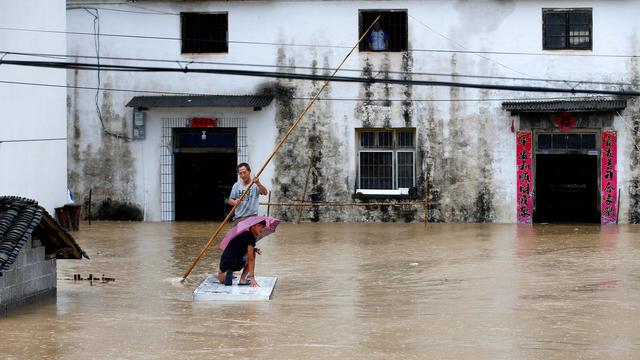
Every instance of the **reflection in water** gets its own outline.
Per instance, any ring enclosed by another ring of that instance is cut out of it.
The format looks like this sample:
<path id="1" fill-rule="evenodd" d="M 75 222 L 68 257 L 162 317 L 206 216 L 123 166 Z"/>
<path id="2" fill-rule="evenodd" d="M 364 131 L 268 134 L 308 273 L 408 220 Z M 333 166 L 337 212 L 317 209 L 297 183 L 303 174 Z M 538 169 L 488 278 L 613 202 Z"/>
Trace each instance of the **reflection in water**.
<path id="1" fill-rule="evenodd" d="M 191 292 L 207 276 L 216 272 L 220 251 L 212 246 L 184 284 L 177 282 L 217 226 L 211 223 L 105 223 L 83 224 L 75 236 L 91 257 L 90 261 L 58 261 L 58 298 L 19 309 L 0 321 L 0 351 L 6 358 L 172 358 L 207 359 L 214 357 L 271 358 L 393 358 L 503 359 L 634 358 L 640 353 L 640 337 L 638 333 L 640 285 L 638 226 L 550 225 L 522 226 L 513 225 L 399 224 L 282 224 L 276 233 L 261 241 L 262 255 L 258 257 L 257 274 L 279 276 L 271 302 L 250 303 L 192 303 Z M 71 280 L 77 274 L 114 277 L 116 282 L 104 283 Z"/>

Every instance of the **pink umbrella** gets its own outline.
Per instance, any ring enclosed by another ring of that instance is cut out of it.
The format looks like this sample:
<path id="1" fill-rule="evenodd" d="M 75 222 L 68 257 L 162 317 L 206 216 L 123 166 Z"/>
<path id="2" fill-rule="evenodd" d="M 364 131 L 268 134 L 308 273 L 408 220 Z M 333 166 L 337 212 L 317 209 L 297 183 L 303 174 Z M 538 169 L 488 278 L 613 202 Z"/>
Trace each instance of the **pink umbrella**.
<path id="1" fill-rule="evenodd" d="M 224 237 L 219 246 L 220 249 L 224 250 L 232 239 L 244 232 L 249 231 L 250 227 L 263 221 L 266 223 L 265 227 L 261 235 L 256 239 L 258 240 L 274 232 L 275 232 L 276 228 L 280 221 L 274 218 L 266 216 L 251 216 L 241 221 L 228 232 Z"/>

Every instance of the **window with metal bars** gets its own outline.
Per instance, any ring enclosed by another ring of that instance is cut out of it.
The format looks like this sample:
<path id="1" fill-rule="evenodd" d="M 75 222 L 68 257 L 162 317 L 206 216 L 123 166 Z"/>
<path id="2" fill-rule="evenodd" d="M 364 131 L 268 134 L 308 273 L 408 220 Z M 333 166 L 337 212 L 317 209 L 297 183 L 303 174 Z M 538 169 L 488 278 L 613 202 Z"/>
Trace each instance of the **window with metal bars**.
<path id="1" fill-rule="evenodd" d="M 554 151 L 561 150 L 559 151 L 572 150 L 582 150 L 587 151 L 596 149 L 596 133 L 570 133 L 566 134 L 562 133 L 541 133 L 537 135 L 537 149 L 540 151 Z"/>
<path id="2" fill-rule="evenodd" d="M 356 129 L 358 156 L 358 189 L 373 190 L 391 190 L 406 189 L 415 186 L 415 128 L 389 129 L 367 129 Z"/>
<path id="3" fill-rule="evenodd" d="M 359 46 L 359 51 L 377 51 L 396 52 L 407 51 L 408 37 L 407 14 L 407 10 L 360 10 L 359 15 L 359 37 L 361 37 L 379 15 L 381 17 L 371 30 L 368 35 L 364 37 Z"/>
<path id="4" fill-rule="evenodd" d="M 182 44 L 181 53 L 228 53 L 228 13 L 181 13 L 181 34 Z"/>
<path id="5" fill-rule="evenodd" d="M 543 49 L 548 50 L 570 49 L 587 50 L 592 49 L 592 9 L 543 9 Z"/>

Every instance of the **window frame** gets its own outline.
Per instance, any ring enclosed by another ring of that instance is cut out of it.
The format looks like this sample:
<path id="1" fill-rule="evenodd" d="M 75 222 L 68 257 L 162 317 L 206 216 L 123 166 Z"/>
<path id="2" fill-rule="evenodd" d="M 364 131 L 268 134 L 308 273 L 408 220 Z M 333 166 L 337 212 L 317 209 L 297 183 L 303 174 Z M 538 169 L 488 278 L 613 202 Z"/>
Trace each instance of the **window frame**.
<path id="1" fill-rule="evenodd" d="M 595 155 L 599 153 L 600 151 L 599 145 L 601 141 L 600 138 L 601 135 L 598 130 L 586 128 L 566 133 L 559 130 L 541 129 L 537 129 L 534 131 L 533 138 L 534 141 L 532 150 L 534 154 L 576 154 Z M 581 146 L 578 148 L 570 148 L 566 146 L 562 148 L 553 147 L 553 135 L 559 135 L 563 136 L 568 135 L 581 135 Z M 582 135 L 593 135 L 595 143 L 593 148 L 582 147 Z M 550 148 L 540 148 L 539 143 L 539 139 L 540 135 L 547 135 L 551 136 L 550 141 Z"/>
<path id="2" fill-rule="evenodd" d="M 193 12 L 180 12 L 180 36 L 181 54 L 186 55 L 215 54 L 229 54 L 229 12 L 199 12 L 195 11 Z M 219 46 L 224 49 L 212 51 L 210 48 L 202 51 L 196 51 L 197 44 L 198 42 L 215 41 L 210 39 L 195 39 L 185 38 L 186 26 L 186 18 L 190 16 L 225 16 L 226 24 L 224 46 Z M 195 43 L 191 45 L 188 45 L 194 48 L 187 48 L 186 44 L 190 42 Z"/>
<path id="3" fill-rule="evenodd" d="M 395 164 L 396 162 L 395 149 L 385 149 L 381 148 L 377 149 L 367 148 L 358 150 L 358 190 L 379 190 L 386 191 L 395 190 L 396 180 L 395 178 L 397 173 Z M 362 180 L 360 174 L 361 153 L 392 153 L 391 162 L 391 185 L 392 189 L 362 189 Z"/>
<path id="4" fill-rule="evenodd" d="M 593 8 L 542 8 L 542 47 L 544 51 L 572 50 L 589 51 L 593 50 Z M 566 16 L 564 41 L 565 39 L 565 46 L 561 48 L 547 46 L 547 29 L 546 14 L 552 14 L 550 13 L 563 14 Z M 589 15 L 589 43 L 588 47 L 571 46 L 571 24 L 569 20 L 569 14 L 579 14 L 581 13 Z"/>
<path id="5" fill-rule="evenodd" d="M 400 187 L 399 183 L 400 181 L 399 177 L 400 171 L 399 173 L 399 168 L 398 153 L 410 153 L 412 156 L 412 175 L 411 173 L 412 184 L 407 189 L 416 186 L 416 150 L 409 150 L 404 148 L 400 148 L 395 151 L 395 164 L 396 162 L 395 171 L 395 177 L 397 184 L 398 189 L 405 189 Z M 415 144 L 415 138 L 414 141 Z"/>
<path id="6" fill-rule="evenodd" d="M 415 187 L 417 180 L 416 178 L 417 168 L 416 128 L 356 128 L 356 138 L 356 193 L 366 195 L 387 195 L 392 196 L 409 195 L 409 189 Z M 361 166 L 361 153 L 392 153 L 392 168 L 391 180 L 392 184 L 391 189 L 366 189 L 362 188 Z M 412 157 L 412 163 L 411 186 L 406 188 L 400 188 L 398 176 L 399 174 L 398 165 L 399 167 L 398 156 L 399 153 L 411 153 Z M 392 147 L 379 147 L 377 142 L 378 136 L 374 136 L 376 143 L 374 147 L 366 147 L 361 144 L 361 135 L 368 132 L 378 133 L 385 132 L 391 132 L 393 141 Z M 413 146 L 400 146 L 399 142 L 400 132 L 411 132 Z"/>
<path id="7" fill-rule="evenodd" d="M 409 37 L 408 14 L 408 9 L 358 9 L 358 40 L 370 25 L 363 24 L 363 14 L 379 14 L 381 15 L 395 13 L 404 13 L 404 22 L 402 32 L 403 40 L 403 44 L 396 49 L 374 50 L 368 48 L 368 36 L 365 36 L 359 44 L 358 49 L 360 53 L 402 53 L 408 51 Z M 383 26 L 383 31 L 384 29 L 389 37 L 390 31 Z M 379 21 L 383 22 L 383 16 Z"/>

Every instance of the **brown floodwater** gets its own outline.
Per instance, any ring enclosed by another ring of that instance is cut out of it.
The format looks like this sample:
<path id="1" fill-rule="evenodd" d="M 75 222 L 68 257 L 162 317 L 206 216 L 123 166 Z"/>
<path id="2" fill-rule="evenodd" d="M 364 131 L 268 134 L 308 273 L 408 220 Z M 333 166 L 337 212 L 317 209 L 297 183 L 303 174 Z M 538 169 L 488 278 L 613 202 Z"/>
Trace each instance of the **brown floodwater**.
<path id="1" fill-rule="evenodd" d="M 73 234 L 92 260 L 58 260 L 58 297 L 21 308 L 0 319 L 0 353 L 3 358 L 126 359 L 168 359 L 257 358 L 280 359 L 324 358 L 368 359 L 640 359 L 640 226 L 554 225 L 518 226 L 514 225 L 404 224 L 281 224 L 277 232 L 259 242 L 264 254 L 258 257 L 256 275 L 279 277 L 270 302 L 191 302 L 192 291 L 207 275 L 215 273 L 220 252 L 213 246 L 182 286 L 178 281 L 217 226 L 212 223 L 146 223 L 102 222 L 85 224 Z M 73 281 L 74 274 L 114 277 L 114 282 Z"/>

